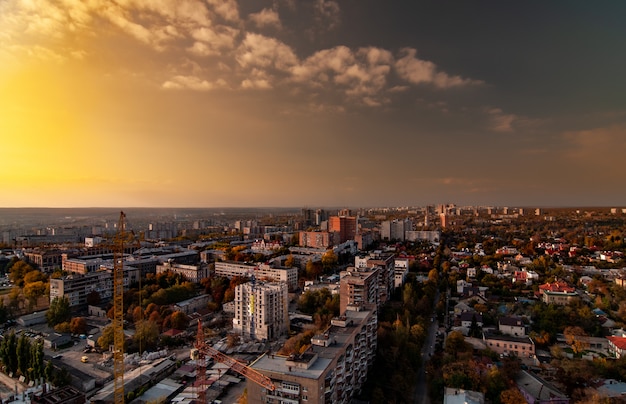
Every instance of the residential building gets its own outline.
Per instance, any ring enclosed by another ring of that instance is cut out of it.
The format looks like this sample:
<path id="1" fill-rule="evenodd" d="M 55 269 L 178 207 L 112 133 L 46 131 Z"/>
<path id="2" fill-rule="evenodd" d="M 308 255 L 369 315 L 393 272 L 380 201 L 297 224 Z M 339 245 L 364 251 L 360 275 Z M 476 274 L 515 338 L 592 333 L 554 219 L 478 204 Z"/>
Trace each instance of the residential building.
<path id="1" fill-rule="evenodd" d="M 404 241 L 406 238 L 406 232 L 413 230 L 413 224 L 409 219 L 401 220 L 396 219 L 391 221 L 383 221 L 381 224 L 381 239 Z"/>
<path id="2" fill-rule="evenodd" d="M 50 278 L 50 301 L 57 297 L 67 297 L 71 307 L 79 306 L 87 304 L 87 296 L 92 292 L 97 292 L 101 300 L 105 301 L 111 299 L 113 294 L 113 277 L 112 268 L 102 267 L 99 271 L 82 274 L 75 274 L 69 275 L 59 278 Z M 124 290 L 128 290 L 130 285 L 139 281 L 140 275 L 140 271 L 136 268 L 124 265 L 123 270 L 123 276 Z"/>
<path id="3" fill-rule="evenodd" d="M 367 255 L 359 256 L 355 257 L 355 267 L 358 269 L 370 268 L 371 269 L 378 268 L 378 297 L 379 305 L 383 304 L 388 300 L 389 300 L 394 289 L 395 281 L 395 277 L 394 258 L 393 254 L 385 253 L 378 251 L 374 251 Z"/>
<path id="4" fill-rule="evenodd" d="M 402 287 L 409 272 L 409 262 L 410 262 L 409 258 L 394 258 L 394 287 L 397 288 Z"/>
<path id="5" fill-rule="evenodd" d="M 367 377 L 367 373 L 374 361 L 377 343 L 377 318 L 375 306 L 361 307 L 353 306 L 340 317 L 333 319 L 329 328 L 323 333 L 312 337 L 312 347 L 302 354 L 287 357 L 270 354 L 263 356 L 253 363 L 251 367 L 269 377 L 277 388 L 273 391 L 268 390 L 251 381 L 247 381 L 248 399 L 250 404 L 271 403 L 287 403 L 291 404 L 302 403 L 310 404 L 339 403 L 350 403 L 353 396 L 359 393 Z"/>
<path id="6" fill-rule="evenodd" d="M 532 373 L 522 370 L 515 377 L 515 383 L 528 404 L 569 404 L 570 400 L 567 396 L 551 384 Z"/>
<path id="7" fill-rule="evenodd" d="M 354 268 L 348 268 L 347 270 L 340 273 L 340 313 L 345 312 L 348 306 L 370 303 L 379 306 L 379 288 L 378 279 L 380 268 L 364 268 L 360 269 Z"/>
<path id="8" fill-rule="evenodd" d="M 287 332 L 288 328 L 288 291 L 287 284 L 283 282 L 266 283 L 253 281 L 238 285 L 235 289 L 235 309 L 233 321 L 233 331 L 247 338 L 255 340 L 273 340 Z"/>
<path id="9" fill-rule="evenodd" d="M 461 313 L 460 317 L 461 327 L 468 329 L 471 329 L 472 323 L 476 322 L 476 324 L 479 328 L 483 328 L 483 318 L 482 314 L 472 311 L 466 311 Z"/>
<path id="10" fill-rule="evenodd" d="M 618 359 L 626 355 L 626 337 L 614 336 L 608 336 L 606 337 L 609 342 L 609 352 L 613 355 Z"/>
<path id="11" fill-rule="evenodd" d="M 215 274 L 218 276 L 223 276 L 231 279 L 235 276 L 246 277 L 250 277 L 254 276 L 257 280 L 280 282 L 286 282 L 290 291 L 297 289 L 298 285 L 298 269 L 294 267 L 289 268 L 285 267 L 279 267 L 266 264 L 253 264 L 231 261 L 219 261 L 215 263 Z"/>
<path id="12" fill-rule="evenodd" d="M 29 251 L 25 251 L 24 255 L 30 263 L 33 263 L 41 272 L 46 273 L 51 273 L 55 270 L 61 268 L 62 264 L 62 259 L 63 253 L 59 250 L 46 249 L 42 250 L 37 249 Z"/>
<path id="13" fill-rule="evenodd" d="M 446 387 L 444 394 L 444 404 L 484 404 L 484 394 L 480 392 L 473 391 L 455 388 Z"/>
<path id="14" fill-rule="evenodd" d="M 299 231 L 299 246 L 303 247 L 318 248 L 330 248 L 333 244 L 333 238 L 328 231 Z"/>
<path id="15" fill-rule="evenodd" d="M 354 240 L 354 238 L 357 233 L 357 218 L 350 216 L 330 216 L 328 223 L 328 233 L 338 233 L 338 241 L 335 242 L 338 244 L 343 243 L 349 240 Z"/>
<path id="16" fill-rule="evenodd" d="M 440 239 L 441 233 L 440 231 L 430 231 L 424 230 L 420 231 L 408 230 L 405 233 L 406 241 L 416 241 L 420 240 L 427 241 L 431 243 L 438 243 Z"/>
<path id="17" fill-rule="evenodd" d="M 200 283 L 201 280 L 209 277 L 209 267 L 207 264 L 191 265 L 180 264 L 173 262 L 170 261 L 157 265 L 156 270 L 157 274 L 163 273 L 170 272 L 176 273 L 181 275 L 188 281 L 194 283 Z"/>
<path id="18" fill-rule="evenodd" d="M 522 337 L 516 337 L 508 335 L 503 335 L 488 333 L 483 333 L 483 339 L 487 347 L 498 354 L 505 355 L 513 355 L 522 358 L 527 358 L 535 355 L 535 345 L 531 338 L 526 336 Z"/>
<path id="19" fill-rule="evenodd" d="M 501 317 L 499 320 L 499 331 L 503 334 L 513 336 L 526 336 L 526 325 L 523 321 L 521 317 L 515 317 L 511 316 L 509 317 Z"/>
<path id="20" fill-rule="evenodd" d="M 574 287 L 570 287 L 567 283 L 559 280 L 552 283 L 547 283 L 539 286 L 539 291 L 542 301 L 548 304 L 566 305 L 572 301 L 579 299 Z"/>

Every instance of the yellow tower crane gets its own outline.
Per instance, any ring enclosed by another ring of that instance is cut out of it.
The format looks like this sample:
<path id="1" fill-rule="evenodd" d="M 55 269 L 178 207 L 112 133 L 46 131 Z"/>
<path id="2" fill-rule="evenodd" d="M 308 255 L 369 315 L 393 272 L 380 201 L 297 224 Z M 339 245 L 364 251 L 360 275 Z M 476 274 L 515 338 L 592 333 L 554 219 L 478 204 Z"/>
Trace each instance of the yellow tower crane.
<path id="1" fill-rule="evenodd" d="M 123 279 L 124 245 L 127 238 L 125 216 L 124 212 L 121 210 L 115 239 L 114 254 L 113 285 L 113 298 L 114 316 L 113 320 L 114 340 L 114 350 L 113 354 L 114 370 L 114 404 L 124 404 L 124 344 L 123 321 L 124 312 L 123 305 Z"/>

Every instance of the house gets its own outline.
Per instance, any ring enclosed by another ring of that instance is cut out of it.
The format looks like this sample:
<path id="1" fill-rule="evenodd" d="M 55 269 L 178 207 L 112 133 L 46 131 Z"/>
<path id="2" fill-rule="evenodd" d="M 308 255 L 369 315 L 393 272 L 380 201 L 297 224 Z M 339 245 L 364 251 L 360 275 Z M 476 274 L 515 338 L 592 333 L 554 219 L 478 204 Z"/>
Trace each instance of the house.
<path id="1" fill-rule="evenodd" d="M 460 314 L 461 327 L 467 328 L 471 328 L 472 322 L 476 321 L 477 326 L 481 328 L 483 327 L 483 318 L 481 313 L 467 311 Z"/>
<path id="2" fill-rule="evenodd" d="M 501 317 L 499 320 L 499 331 L 503 334 L 513 336 L 526 336 L 526 326 L 520 317 L 509 316 L 511 317 Z"/>
<path id="3" fill-rule="evenodd" d="M 544 380 L 529 372 L 523 370 L 518 372 L 515 378 L 515 383 L 528 404 L 569 404 L 570 400 L 566 395 Z"/>
<path id="4" fill-rule="evenodd" d="M 501 335 L 487 332 L 483 334 L 483 339 L 488 348 L 501 355 L 514 355 L 523 358 L 533 357 L 535 354 L 535 344 L 528 336 L 518 337 L 507 335 Z"/>
<path id="5" fill-rule="evenodd" d="M 446 387 L 445 390 L 443 404 L 484 404 L 484 394 L 480 392 L 473 391 L 454 388 Z"/>
<path id="6" fill-rule="evenodd" d="M 609 352 L 615 356 L 618 359 L 626 354 L 626 337 L 612 336 L 608 336 L 606 337 L 609 342 Z"/>
<path id="7" fill-rule="evenodd" d="M 71 335 L 66 333 L 62 334 L 58 333 L 52 333 L 44 338 L 43 342 L 44 348 L 51 349 L 56 349 L 62 346 L 69 344 L 71 341 Z"/>
<path id="8" fill-rule="evenodd" d="M 606 379 L 602 380 L 598 386 L 596 386 L 596 390 L 601 397 L 617 398 L 626 397 L 626 383 L 612 379 Z"/>
<path id="9" fill-rule="evenodd" d="M 578 299 L 578 295 L 575 291 L 575 288 L 571 287 L 565 282 L 557 280 L 552 283 L 547 283 L 539 286 L 539 293 L 542 301 L 548 304 L 566 305 L 570 302 Z"/>

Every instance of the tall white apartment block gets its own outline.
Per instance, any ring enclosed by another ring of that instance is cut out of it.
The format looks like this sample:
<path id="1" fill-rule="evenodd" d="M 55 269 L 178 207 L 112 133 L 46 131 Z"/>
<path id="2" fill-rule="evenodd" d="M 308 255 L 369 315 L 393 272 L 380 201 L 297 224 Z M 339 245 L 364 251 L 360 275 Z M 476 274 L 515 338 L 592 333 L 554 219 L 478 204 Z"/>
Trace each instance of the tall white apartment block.
<path id="1" fill-rule="evenodd" d="M 282 282 L 263 283 L 254 281 L 238 285 L 235 289 L 235 311 L 233 321 L 233 331 L 240 334 L 245 338 L 256 340 L 273 340 L 288 331 L 288 288 L 286 283 Z"/>

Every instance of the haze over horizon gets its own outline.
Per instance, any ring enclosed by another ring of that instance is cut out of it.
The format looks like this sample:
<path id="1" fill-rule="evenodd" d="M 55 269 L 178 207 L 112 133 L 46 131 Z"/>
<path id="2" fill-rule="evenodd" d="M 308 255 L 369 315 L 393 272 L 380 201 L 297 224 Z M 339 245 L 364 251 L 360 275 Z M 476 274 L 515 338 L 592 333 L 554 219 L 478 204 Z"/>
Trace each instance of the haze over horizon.
<path id="1" fill-rule="evenodd" d="M 512 206 L 626 206 L 626 189 L 621 186 L 626 146 L 626 30 L 626 3 L 569 1 L 484 2 L 445 1 L 389 2 L 262 0 L 9 0 L 0 3 L 0 131 L 4 153 L 0 163 L 0 180 L 4 186 L 0 207 L 336 207 L 419 206 L 437 204 Z"/>

